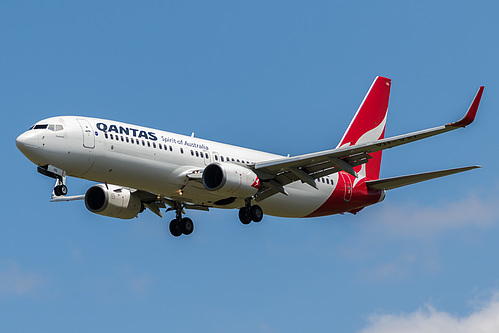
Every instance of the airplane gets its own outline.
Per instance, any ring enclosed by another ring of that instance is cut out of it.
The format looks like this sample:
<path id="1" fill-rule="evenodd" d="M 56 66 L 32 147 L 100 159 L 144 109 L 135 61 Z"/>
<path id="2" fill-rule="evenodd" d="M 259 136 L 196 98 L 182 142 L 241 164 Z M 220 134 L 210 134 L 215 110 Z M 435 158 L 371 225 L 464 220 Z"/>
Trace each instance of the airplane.
<path id="1" fill-rule="evenodd" d="M 468 126 L 474 121 L 484 88 L 480 87 L 464 117 L 458 121 L 444 125 L 384 139 L 391 82 L 389 78 L 377 76 L 336 148 L 297 156 L 283 156 L 231 145 L 110 120 L 78 116 L 58 116 L 39 121 L 16 139 L 17 148 L 36 166 L 39 173 L 55 179 L 51 202 L 83 200 L 89 212 L 120 219 L 133 219 L 146 209 L 163 218 L 162 209 L 175 212 L 175 217 L 169 224 L 170 233 L 175 237 L 192 234 L 194 227 L 192 220 L 184 215 L 186 209 L 207 211 L 211 208 L 238 209 L 240 223 L 261 222 L 264 214 L 288 218 L 306 218 L 347 213 L 356 214 L 364 208 L 384 200 L 386 191 L 392 189 L 481 167 L 472 166 L 380 179 L 381 151 Z M 84 195 L 67 196 L 66 176 L 99 182 L 89 188 Z"/>

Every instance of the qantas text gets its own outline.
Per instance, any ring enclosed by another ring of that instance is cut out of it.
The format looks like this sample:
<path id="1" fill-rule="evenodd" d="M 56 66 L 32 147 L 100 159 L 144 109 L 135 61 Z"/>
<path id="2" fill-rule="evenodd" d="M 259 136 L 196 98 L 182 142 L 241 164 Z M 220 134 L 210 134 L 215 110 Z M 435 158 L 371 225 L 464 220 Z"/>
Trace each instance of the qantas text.
<path id="1" fill-rule="evenodd" d="M 102 123 L 97 123 L 97 127 L 100 131 L 107 132 L 115 132 L 116 134 L 129 135 L 134 136 L 132 137 L 142 138 L 154 141 L 158 140 L 157 137 L 154 132 L 148 132 L 141 130 L 121 126 L 113 125 L 109 125 Z"/>

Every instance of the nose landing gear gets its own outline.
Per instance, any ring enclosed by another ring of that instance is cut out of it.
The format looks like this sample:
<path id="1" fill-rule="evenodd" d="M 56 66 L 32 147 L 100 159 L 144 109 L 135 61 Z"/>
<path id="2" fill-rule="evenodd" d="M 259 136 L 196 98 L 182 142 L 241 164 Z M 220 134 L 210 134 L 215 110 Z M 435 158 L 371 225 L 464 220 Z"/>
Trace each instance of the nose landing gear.
<path id="1" fill-rule="evenodd" d="M 67 194 L 68 190 L 66 185 L 62 184 L 55 186 L 53 192 L 55 196 L 65 196 Z"/>
<path id="2" fill-rule="evenodd" d="M 65 196 L 68 192 L 67 186 L 65 185 L 66 181 L 66 172 L 63 170 L 58 168 L 51 165 L 44 166 L 39 166 L 37 169 L 38 172 L 46 176 L 56 179 L 56 180 L 52 194 L 52 198 L 53 197 Z"/>

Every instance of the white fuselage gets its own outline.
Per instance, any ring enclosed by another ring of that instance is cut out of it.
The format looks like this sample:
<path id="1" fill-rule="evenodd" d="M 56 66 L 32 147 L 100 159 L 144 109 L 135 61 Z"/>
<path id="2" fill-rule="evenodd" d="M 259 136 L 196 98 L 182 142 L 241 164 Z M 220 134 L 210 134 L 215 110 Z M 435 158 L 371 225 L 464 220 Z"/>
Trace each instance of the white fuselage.
<path id="1" fill-rule="evenodd" d="M 178 201 L 219 208 L 239 208 L 244 206 L 244 198 L 238 198 L 229 204 L 217 205 L 224 197 L 206 190 L 202 182 L 189 180 L 187 174 L 197 171 L 201 172 L 209 164 L 215 162 L 225 162 L 249 165 L 259 162 L 282 158 L 282 156 L 230 145 L 114 121 L 86 117 L 63 116 L 45 119 L 39 122 L 30 130 L 22 134 L 18 139 L 18 145 L 24 154 L 34 163 L 40 166 L 52 165 L 62 169 L 70 176 L 142 190 Z M 338 172 L 317 180 L 317 189 L 299 181 L 286 185 L 287 196 L 281 193 L 272 196 L 260 202 L 265 214 L 286 217 L 305 217 L 316 211 L 330 197 L 338 183 Z M 45 124 L 53 127 L 43 128 Z"/>

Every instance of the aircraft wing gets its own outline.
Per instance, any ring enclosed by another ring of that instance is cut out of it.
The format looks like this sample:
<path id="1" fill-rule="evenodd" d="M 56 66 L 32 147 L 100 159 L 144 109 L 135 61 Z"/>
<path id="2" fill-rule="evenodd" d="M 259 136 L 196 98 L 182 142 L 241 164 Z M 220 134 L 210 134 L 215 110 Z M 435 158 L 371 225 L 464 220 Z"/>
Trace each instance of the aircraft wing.
<path id="1" fill-rule="evenodd" d="M 253 168 L 265 186 L 255 200 L 260 201 L 277 193 L 287 194 L 283 186 L 299 180 L 316 188 L 315 179 L 340 171 L 344 171 L 357 177 L 354 167 L 366 163 L 372 157 L 368 154 L 398 146 L 468 126 L 474 121 L 478 108 L 484 87 L 481 86 L 464 117 L 458 121 L 440 126 L 406 134 L 350 146 L 344 146 L 334 149 L 308 154 L 256 163 Z"/>

